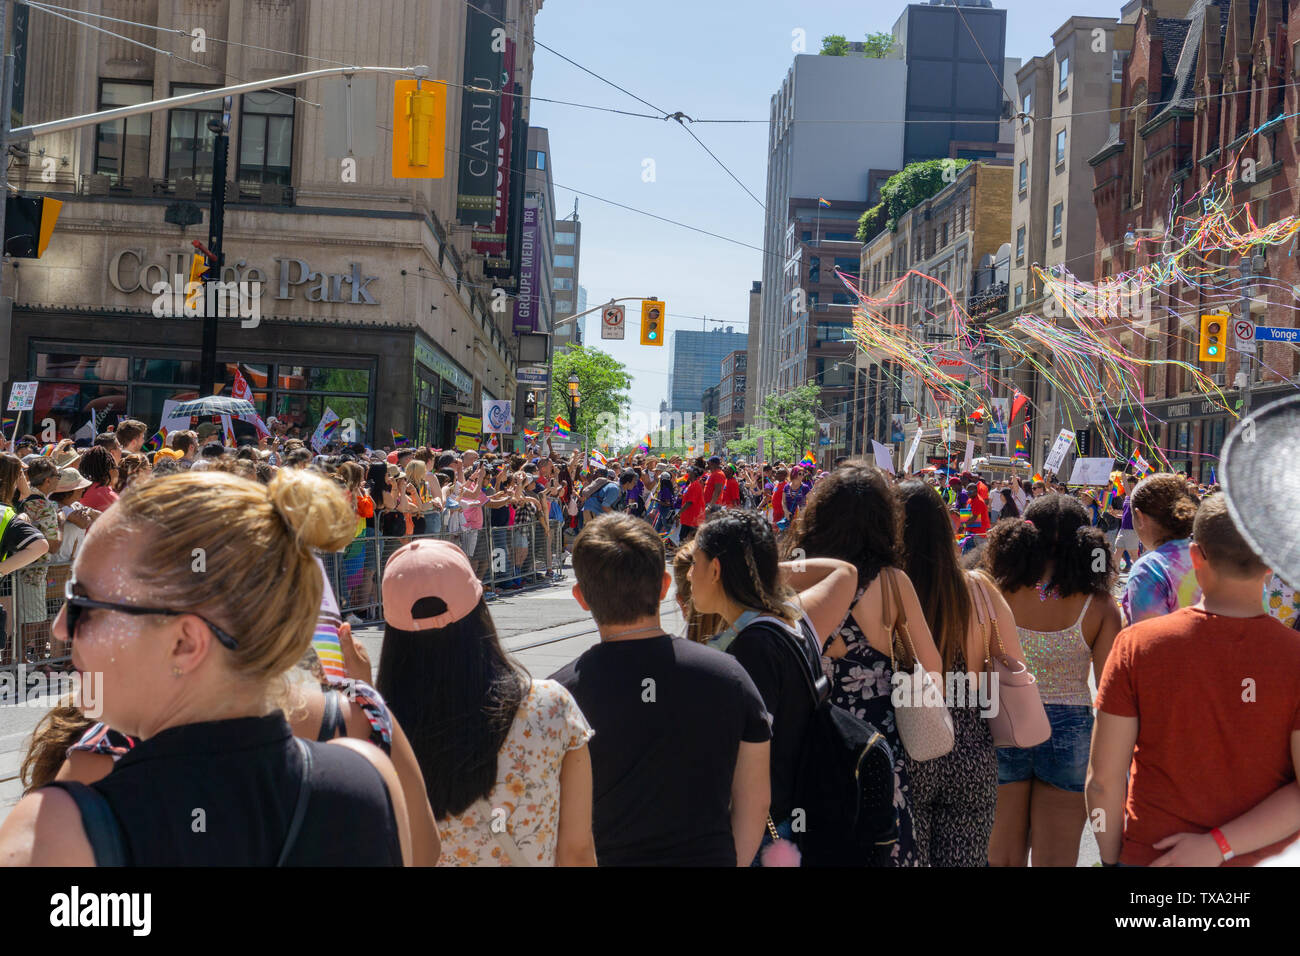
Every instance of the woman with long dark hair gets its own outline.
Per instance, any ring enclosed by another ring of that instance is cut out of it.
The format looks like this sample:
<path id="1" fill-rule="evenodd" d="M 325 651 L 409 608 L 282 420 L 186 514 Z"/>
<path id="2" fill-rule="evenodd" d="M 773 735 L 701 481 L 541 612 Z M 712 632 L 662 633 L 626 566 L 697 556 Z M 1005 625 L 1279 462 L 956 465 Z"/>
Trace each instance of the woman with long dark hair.
<path id="1" fill-rule="evenodd" d="M 586 744 L 593 734 L 569 692 L 553 680 L 533 680 L 501 647 L 479 580 L 462 551 L 448 542 L 423 540 L 397 550 L 385 567 L 382 587 L 386 627 L 376 685 L 403 726 L 417 758 L 441 836 L 440 865 L 501 866 L 594 865 L 591 766 Z"/>
<path id="2" fill-rule="evenodd" d="M 1093 720 L 1089 666 L 1099 685 L 1105 662 L 1121 625 L 1119 609 L 1111 592 L 1115 576 L 1113 559 L 1103 532 L 1090 526 L 1088 513 L 1078 500 L 1057 492 L 1032 499 L 1021 519 L 1002 520 L 988 535 L 982 566 L 994 580 L 1012 610 L 1027 667 L 1034 674 L 1053 734 L 1048 741 L 1034 748 L 999 748 L 999 800 L 989 854 L 991 865 L 1025 866 L 1031 849 L 1036 866 L 1075 866 L 1086 813 L 1084 794 Z"/>
<path id="3" fill-rule="evenodd" d="M 997 799 L 998 764 L 992 734 L 983 714 L 984 707 L 995 703 L 988 680 L 979 681 L 985 659 L 985 639 L 991 640 L 992 625 L 980 623 L 974 602 L 993 609 L 1002 651 L 1011 659 L 1022 660 L 1013 614 L 992 581 L 982 574 L 962 571 L 949 531 L 950 524 L 948 508 L 933 488 L 919 480 L 907 480 L 896 488 L 903 513 L 901 551 L 902 567 L 915 589 L 927 625 L 935 641 L 947 680 L 945 695 L 954 726 L 954 747 L 950 753 L 929 761 L 906 760 L 912 795 L 913 826 L 917 849 L 924 866 L 986 866 Z"/>
<path id="4" fill-rule="evenodd" d="M 820 560 L 779 563 L 777 542 L 771 524 L 755 512 L 725 509 L 708 518 L 694 537 L 693 561 L 688 573 L 692 605 L 699 614 L 717 614 L 728 626 L 708 643 L 736 657 L 750 675 L 772 717 L 770 830 L 764 834 L 763 846 L 772 842 L 771 828 L 787 840 L 793 835 L 794 787 L 802 746 L 814 708 L 801 665 L 811 674 L 823 642 L 847 615 L 854 590 L 854 569 L 845 561 Z M 804 661 L 791 652 L 791 647 L 801 652 Z"/>
<path id="5" fill-rule="evenodd" d="M 924 858 L 916 846 L 911 808 L 913 799 L 905 749 L 899 736 L 892 693 L 894 679 L 892 637 L 883 624 L 885 576 L 890 575 L 898 587 L 904 617 L 920 664 L 942 685 L 941 664 L 912 583 L 899 568 L 900 520 L 898 503 L 883 472 L 871 465 L 855 460 L 830 473 L 816 485 L 791 528 L 786 551 L 790 557 L 832 557 L 850 562 L 857 570 L 856 590 L 849 613 L 842 617 L 821 649 L 831 674 L 831 701 L 878 728 L 888 741 L 895 763 L 895 805 L 899 815 L 899 838 L 884 866 L 920 866 Z M 951 532 L 943 540 L 953 542 Z"/>
<path id="6" fill-rule="evenodd" d="M 1021 517 L 1021 510 L 1017 503 L 1014 491 L 1008 487 L 998 492 L 1002 498 L 1002 507 L 999 516 L 999 520 L 1017 518 Z"/>

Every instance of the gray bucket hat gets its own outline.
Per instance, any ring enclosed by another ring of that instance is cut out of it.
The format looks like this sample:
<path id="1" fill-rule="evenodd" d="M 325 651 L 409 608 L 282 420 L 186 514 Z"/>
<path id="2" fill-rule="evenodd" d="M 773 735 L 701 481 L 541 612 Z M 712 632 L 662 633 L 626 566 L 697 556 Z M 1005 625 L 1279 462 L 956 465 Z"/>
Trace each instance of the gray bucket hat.
<path id="1" fill-rule="evenodd" d="M 1224 443 L 1219 476 L 1229 511 L 1243 537 L 1269 567 L 1292 587 L 1300 586 L 1300 512 L 1289 505 L 1295 494 L 1295 466 L 1300 460 L 1300 394 L 1263 406 L 1237 424 Z"/>

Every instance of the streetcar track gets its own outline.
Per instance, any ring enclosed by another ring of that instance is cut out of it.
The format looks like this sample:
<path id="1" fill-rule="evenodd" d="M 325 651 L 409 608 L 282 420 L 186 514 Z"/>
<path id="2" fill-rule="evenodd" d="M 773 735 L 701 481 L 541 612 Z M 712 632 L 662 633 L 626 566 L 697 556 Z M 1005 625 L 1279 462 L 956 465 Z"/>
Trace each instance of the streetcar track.
<path id="1" fill-rule="evenodd" d="M 548 638 L 509 649 L 510 653 L 514 654 L 539 647 L 545 646 L 595 634 L 599 632 L 598 628 L 593 627 L 578 633 Z M 675 599 L 669 598 L 660 603 L 661 613 L 666 605 L 672 608 L 676 604 Z"/>

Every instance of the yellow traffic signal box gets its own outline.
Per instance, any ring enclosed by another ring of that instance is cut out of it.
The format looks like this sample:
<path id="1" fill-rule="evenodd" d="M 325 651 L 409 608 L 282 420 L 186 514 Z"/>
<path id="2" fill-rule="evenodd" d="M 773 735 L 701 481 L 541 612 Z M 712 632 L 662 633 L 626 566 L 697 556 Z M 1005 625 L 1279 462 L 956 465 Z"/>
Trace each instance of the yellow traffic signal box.
<path id="1" fill-rule="evenodd" d="M 396 179 L 417 178 L 434 179 L 443 178 L 445 171 L 447 108 L 446 85 L 426 80 L 420 87 L 417 80 L 399 80 L 394 83 L 394 116 L 392 154 L 392 174 Z"/>
<path id="2" fill-rule="evenodd" d="M 641 332 L 640 341 L 642 345 L 663 346 L 666 308 L 662 300 L 649 300 L 642 301 L 641 320 Z"/>

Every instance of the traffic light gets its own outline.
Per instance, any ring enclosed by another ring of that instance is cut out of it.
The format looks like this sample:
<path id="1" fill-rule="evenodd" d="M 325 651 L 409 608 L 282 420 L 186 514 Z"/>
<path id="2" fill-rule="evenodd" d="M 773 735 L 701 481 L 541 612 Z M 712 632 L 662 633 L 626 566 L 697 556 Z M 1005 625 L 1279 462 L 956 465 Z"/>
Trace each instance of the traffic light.
<path id="1" fill-rule="evenodd" d="M 185 305 L 188 310 L 195 310 L 203 295 L 203 279 L 208 269 L 207 259 L 203 255 L 196 252 L 192 254 L 189 277 L 186 288 L 186 294 Z"/>
<path id="2" fill-rule="evenodd" d="M 394 83 L 394 112 L 392 158 L 392 175 L 396 178 L 443 178 L 445 169 L 447 110 L 445 85 L 427 80 L 421 87 L 417 80 L 399 80 Z"/>
<path id="3" fill-rule="evenodd" d="M 641 334 L 640 341 L 642 345 L 659 346 L 664 345 L 664 315 L 666 310 L 664 301 L 653 299 L 643 300 L 641 314 Z"/>
<path id="4" fill-rule="evenodd" d="M 46 250 L 61 211 L 63 202 L 46 197 L 9 196 L 6 200 L 6 217 L 4 233 L 4 251 L 14 258 L 40 258 Z"/>
<path id="5" fill-rule="evenodd" d="M 1199 359 L 1203 362 L 1226 362 L 1226 331 L 1228 316 L 1220 314 L 1201 315 L 1199 347 Z"/>
<path id="6" fill-rule="evenodd" d="M 525 399 L 523 405 L 523 417 L 526 419 L 531 419 L 537 416 L 537 410 L 536 392 L 531 390 L 526 392 Z"/>

